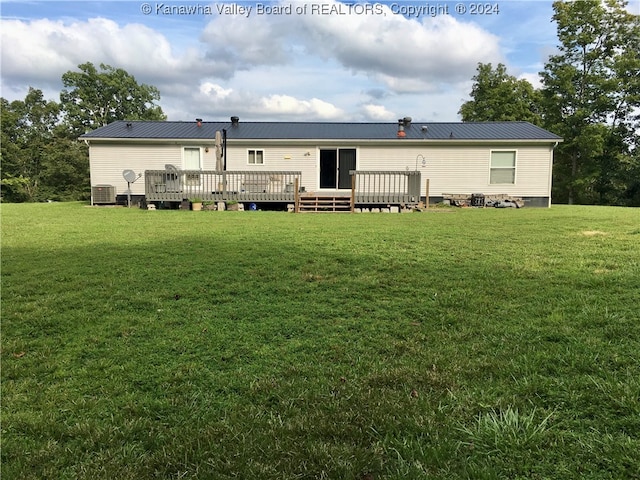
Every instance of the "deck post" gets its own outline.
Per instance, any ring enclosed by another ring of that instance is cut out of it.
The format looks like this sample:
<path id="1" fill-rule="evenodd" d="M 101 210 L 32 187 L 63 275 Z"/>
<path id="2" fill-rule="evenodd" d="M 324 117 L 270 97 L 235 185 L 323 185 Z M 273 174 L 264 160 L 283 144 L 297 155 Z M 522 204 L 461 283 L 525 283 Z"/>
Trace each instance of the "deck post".
<path id="1" fill-rule="evenodd" d="M 354 170 L 352 173 L 351 171 L 351 197 L 350 201 L 351 213 L 354 213 L 355 209 L 355 199 L 356 179 L 356 175 Z"/>
<path id="2" fill-rule="evenodd" d="M 430 181 L 428 177 L 426 180 L 426 191 L 425 196 L 426 194 L 425 201 L 425 208 L 428 209 L 429 207 L 429 199 Z"/>
<path id="3" fill-rule="evenodd" d="M 299 205 L 300 201 L 299 188 L 299 178 L 296 176 L 294 184 L 295 199 L 294 206 L 294 211 L 295 213 L 299 213 Z"/>

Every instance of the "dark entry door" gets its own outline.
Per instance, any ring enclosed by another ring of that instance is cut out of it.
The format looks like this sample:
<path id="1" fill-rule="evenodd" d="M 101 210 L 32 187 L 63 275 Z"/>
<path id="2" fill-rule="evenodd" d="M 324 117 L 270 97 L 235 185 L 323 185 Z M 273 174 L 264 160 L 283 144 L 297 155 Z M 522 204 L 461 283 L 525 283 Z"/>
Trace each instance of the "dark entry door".
<path id="1" fill-rule="evenodd" d="M 333 149 L 331 150 L 320 150 L 320 188 L 325 189 L 336 189 L 337 173 L 337 150 Z"/>
<path id="2" fill-rule="evenodd" d="M 324 149 L 320 151 L 320 188 L 327 189 L 351 189 L 351 180 L 349 172 L 356 169 L 356 149 Z"/>
<path id="3" fill-rule="evenodd" d="M 351 189 L 351 177 L 349 172 L 356 169 L 356 149 L 340 149 L 338 157 L 339 158 L 338 167 L 338 189 Z"/>

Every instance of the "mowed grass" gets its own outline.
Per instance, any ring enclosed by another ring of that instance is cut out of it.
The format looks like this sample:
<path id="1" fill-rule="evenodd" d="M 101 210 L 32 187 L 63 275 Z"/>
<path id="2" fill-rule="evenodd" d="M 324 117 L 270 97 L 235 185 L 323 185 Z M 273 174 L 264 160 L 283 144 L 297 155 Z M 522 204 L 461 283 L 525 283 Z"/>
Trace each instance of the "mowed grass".
<path id="1" fill-rule="evenodd" d="M 144 479 L 148 478 L 249 479 L 617 479 L 640 478 L 640 209 L 556 206 L 550 209 L 465 209 L 406 214 L 292 214 L 273 212 L 196 212 L 93 208 L 78 204 L 2 205 L 2 479 Z"/>

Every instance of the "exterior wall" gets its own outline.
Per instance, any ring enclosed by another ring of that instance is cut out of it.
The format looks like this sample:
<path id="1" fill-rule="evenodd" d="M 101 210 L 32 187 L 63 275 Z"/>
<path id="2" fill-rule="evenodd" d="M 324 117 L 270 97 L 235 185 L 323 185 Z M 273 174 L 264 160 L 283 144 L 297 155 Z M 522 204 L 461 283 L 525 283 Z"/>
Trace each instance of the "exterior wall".
<path id="1" fill-rule="evenodd" d="M 144 176 L 131 185 L 131 193 L 135 195 L 145 193 L 144 170 L 157 169 L 163 170 L 166 164 L 173 164 L 180 170 L 183 166 L 183 147 L 201 147 L 201 156 L 202 170 L 215 170 L 215 149 L 213 145 L 209 146 L 201 144 L 157 144 L 143 143 L 131 144 L 95 143 L 91 142 L 90 147 L 90 177 L 92 186 L 102 184 L 115 185 L 117 195 L 126 194 L 127 184 L 122 175 L 123 170 L 130 169 Z"/>
<path id="2" fill-rule="evenodd" d="M 256 142 L 255 144 L 229 146 L 227 152 L 227 170 L 302 170 L 302 185 L 309 191 L 318 191 L 320 148 L 357 148 L 357 170 L 419 170 L 422 175 L 421 196 L 426 195 L 426 179 L 430 179 L 430 196 L 437 197 L 443 194 L 469 194 L 473 193 L 502 194 L 524 197 L 550 197 L 553 148 L 548 144 L 528 145 L 502 144 L 474 146 L 460 145 L 387 146 L 373 145 L 360 145 L 352 143 L 319 145 L 315 144 L 301 145 L 268 144 Z M 515 184 L 490 184 L 491 150 L 516 150 L 516 175 Z M 260 149 L 264 151 L 264 165 L 248 165 L 248 149 Z"/>
<path id="3" fill-rule="evenodd" d="M 505 194 L 514 196 L 543 197 L 550 197 L 550 185 L 552 150 L 550 145 L 516 146 L 505 144 L 482 146 L 466 146 L 462 145 L 413 147 L 401 149 L 390 147 L 366 147 L 359 150 L 358 169 L 367 170 L 416 169 L 416 165 L 422 176 L 421 196 L 426 194 L 426 179 L 430 180 L 430 196 L 440 197 L 444 194 L 469 194 L 473 193 L 496 194 Z M 515 184 L 489 184 L 491 150 L 516 150 L 516 175 Z"/>
<path id="4" fill-rule="evenodd" d="M 318 182 L 316 151 L 316 145 L 304 145 L 266 144 L 257 142 L 240 145 L 227 145 L 227 170 L 232 171 L 301 171 L 301 187 L 305 187 L 307 191 L 314 191 Z M 264 165 L 248 164 L 248 153 L 250 149 L 264 150 Z"/>
<path id="5" fill-rule="evenodd" d="M 417 145 L 385 145 L 373 142 L 319 142 L 311 140 L 303 142 L 290 143 L 274 141 L 257 141 L 229 142 L 227 146 L 227 171 L 302 171 L 301 186 L 310 191 L 318 191 L 320 149 L 325 148 L 357 148 L 357 170 L 413 170 L 418 169 L 422 175 L 421 196 L 426 194 L 426 179 L 430 180 L 430 197 L 440 197 L 444 194 L 504 194 L 521 197 L 550 198 L 553 149 L 549 143 L 532 144 L 502 143 L 475 145 L 436 143 Z M 121 174 L 123 170 L 130 169 L 143 174 L 146 169 L 164 169 L 165 164 L 173 164 L 179 169 L 183 168 L 183 147 L 201 147 L 202 170 L 215 170 L 215 149 L 212 143 L 199 142 L 129 143 L 100 142 L 92 141 L 90 148 L 91 185 L 107 184 L 116 186 L 117 194 L 126 193 L 127 185 Z M 516 184 L 489 184 L 491 150 L 516 150 Z M 248 164 L 248 149 L 264 150 L 264 165 Z M 144 182 L 142 178 L 132 185 L 132 194 L 144 194 Z"/>

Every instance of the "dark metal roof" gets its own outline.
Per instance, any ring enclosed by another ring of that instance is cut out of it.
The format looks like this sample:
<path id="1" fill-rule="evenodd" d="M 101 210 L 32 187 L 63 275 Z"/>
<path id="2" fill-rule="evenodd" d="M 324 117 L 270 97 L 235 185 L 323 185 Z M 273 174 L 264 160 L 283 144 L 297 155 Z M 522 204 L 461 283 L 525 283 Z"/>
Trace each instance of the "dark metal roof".
<path id="1" fill-rule="evenodd" d="M 158 121 L 117 121 L 81 136 L 85 139 L 150 139 L 214 140 L 216 131 L 227 129 L 227 139 L 271 139 L 364 140 L 387 140 L 397 139 L 398 123 L 339 123 L 317 122 L 240 122 L 234 126 L 229 122 L 202 122 L 201 127 L 194 122 Z M 405 127 L 406 140 L 442 140 L 446 139 L 465 140 L 539 140 L 560 141 L 561 137 L 527 122 L 455 122 L 439 123 L 414 121 Z"/>

